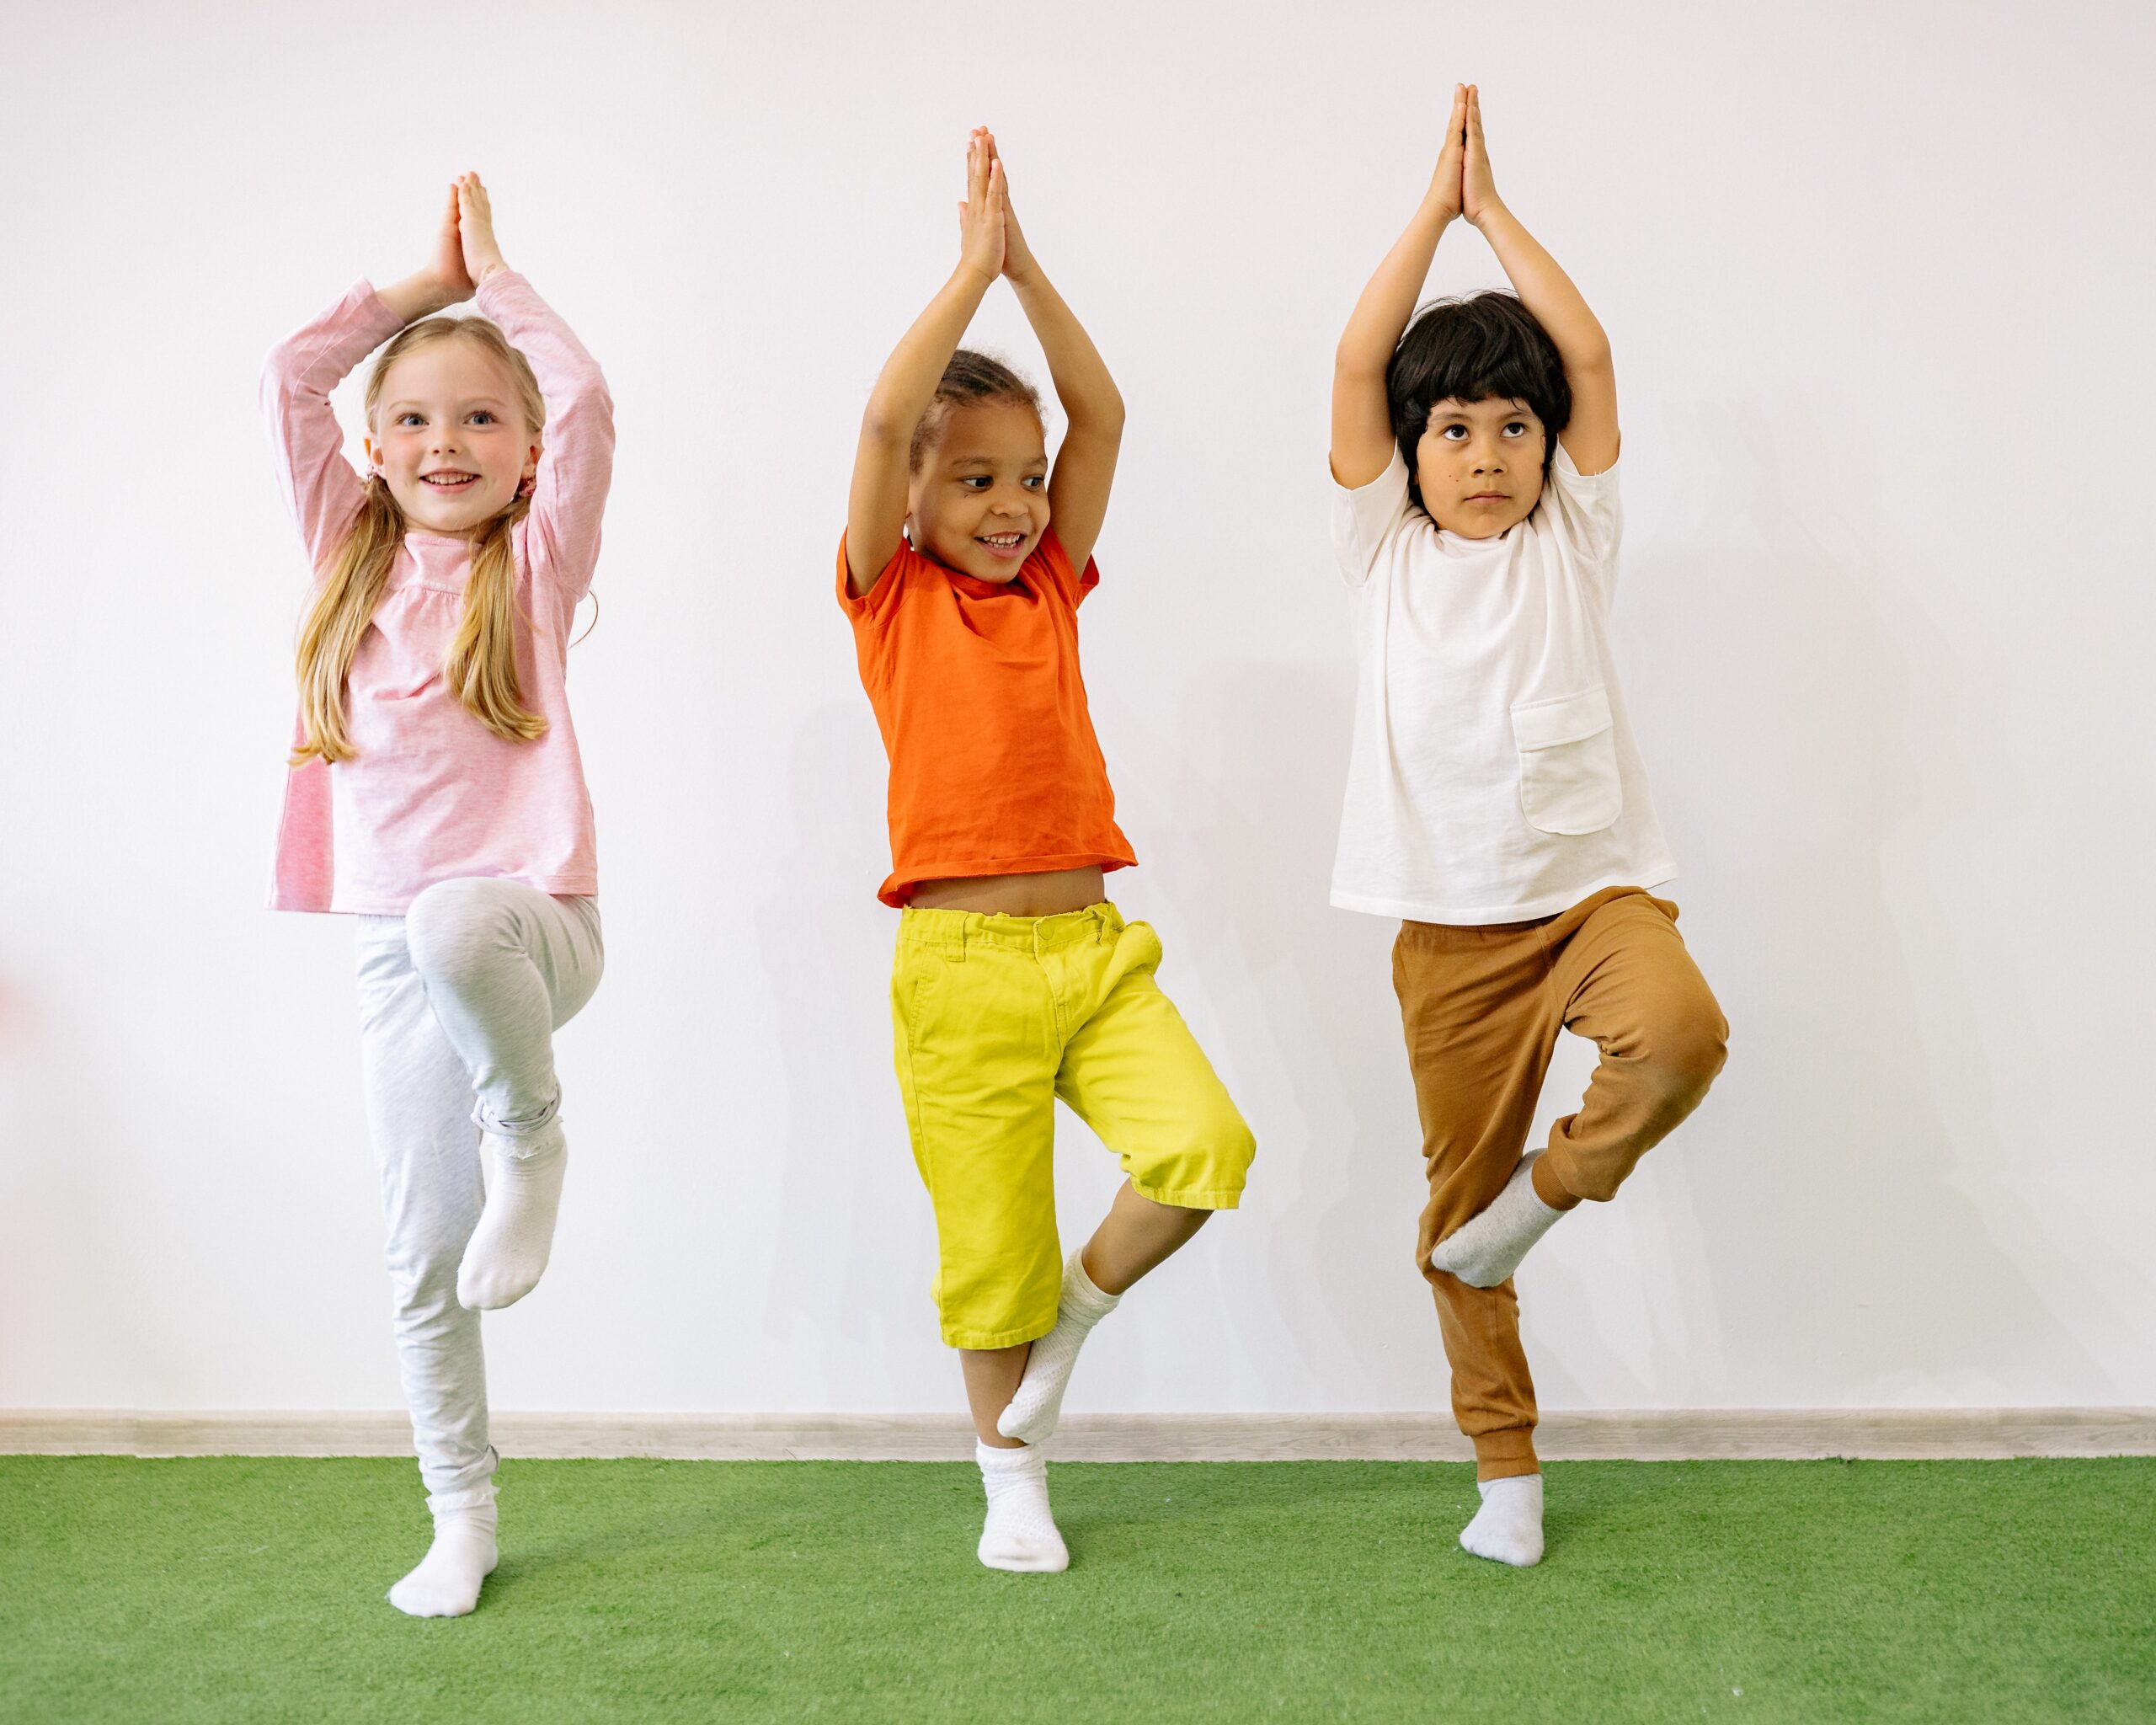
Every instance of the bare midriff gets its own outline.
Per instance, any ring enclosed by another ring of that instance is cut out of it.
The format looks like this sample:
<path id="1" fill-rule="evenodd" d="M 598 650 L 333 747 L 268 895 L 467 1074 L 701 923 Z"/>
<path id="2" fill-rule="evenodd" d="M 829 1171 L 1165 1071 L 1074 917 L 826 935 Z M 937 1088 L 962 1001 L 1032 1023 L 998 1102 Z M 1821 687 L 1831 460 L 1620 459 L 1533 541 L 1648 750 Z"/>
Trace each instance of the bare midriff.
<path id="1" fill-rule="evenodd" d="M 1098 865 L 1039 873 L 938 879 L 917 883 L 907 900 L 911 908 L 951 910 L 1024 917 L 1049 916 L 1085 909 L 1104 901 L 1103 871 Z"/>

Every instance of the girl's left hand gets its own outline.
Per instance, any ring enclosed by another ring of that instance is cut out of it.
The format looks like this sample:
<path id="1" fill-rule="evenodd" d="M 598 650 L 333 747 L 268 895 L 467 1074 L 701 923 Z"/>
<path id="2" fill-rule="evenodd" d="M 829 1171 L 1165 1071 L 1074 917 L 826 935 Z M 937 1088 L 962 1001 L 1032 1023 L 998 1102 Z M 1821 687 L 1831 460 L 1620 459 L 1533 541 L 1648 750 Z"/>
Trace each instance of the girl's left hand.
<path id="1" fill-rule="evenodd" d="M 1485 216 L 1504 207 L 1495 190 L 1484 139 L 1479 102 L 1479 86 L 1468 85 L 1465 154 L 1462 173 L 1462 214 L 1470 223 L 1479 227 Z"/>
<path id="2" fill-rule="evenodd" d="M 507 268 L 494 235 L 488 195 L 476 171 L 460 174 L 454 183 L 459 212 L 459 229 L 464 268 L 475 287 L 490 275 Z"/>

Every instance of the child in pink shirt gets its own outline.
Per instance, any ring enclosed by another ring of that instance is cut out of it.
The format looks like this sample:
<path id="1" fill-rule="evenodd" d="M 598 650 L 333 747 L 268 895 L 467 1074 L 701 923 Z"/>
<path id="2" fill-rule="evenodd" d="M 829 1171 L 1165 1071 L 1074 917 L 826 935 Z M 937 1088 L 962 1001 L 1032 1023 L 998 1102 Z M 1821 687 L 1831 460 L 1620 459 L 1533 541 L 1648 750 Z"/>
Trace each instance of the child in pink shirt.
<path id="1" fill-rule="evenodd" d="M 297 652 L 302 701 L 276 850 L 272 907 L 354 913 L 358 932 L 362 1060 L 371 1134 L 382 1173 L 400 1367 L 436 1533 L 426 1560 L 389 1591 L 392 1603 L 413 1616 L 468 1614 L 496 1560 L 496 1518 L 478 1311 L 513 1304 L 537 1283 L 549 1253 L 566 1156 L 551 1036 L 591 997 L 602 968 L 593 820 L 566 699 L 566 655 L 573 615 L 593 574 L 612 458 L 611 403 L 599 369 L 570 331 L 499 254 L 485 188 L 468 174 L 454 182 L 428 265 L 380 292 L 366 281 L 270 352 L 261 392 L 280 479 L 315 573 Z M 387 340 L 367 382 L 365 475 L 347 463 L 328 394 L 357 363 Z M 484 318 L 450 320 L 433 314 L 474 296 Z"/>

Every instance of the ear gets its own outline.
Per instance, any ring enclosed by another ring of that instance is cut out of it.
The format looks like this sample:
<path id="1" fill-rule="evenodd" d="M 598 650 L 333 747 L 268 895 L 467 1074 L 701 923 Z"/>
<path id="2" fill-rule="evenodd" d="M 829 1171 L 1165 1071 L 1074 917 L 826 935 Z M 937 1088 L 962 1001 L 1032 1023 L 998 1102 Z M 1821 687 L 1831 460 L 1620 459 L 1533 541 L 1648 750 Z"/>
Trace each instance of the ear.
<path id="1" fill-rule="evenodd" d="M 370 475 L 379 471 L 380 455 L 370 436 L 363 436 L 363 446 Z"/>

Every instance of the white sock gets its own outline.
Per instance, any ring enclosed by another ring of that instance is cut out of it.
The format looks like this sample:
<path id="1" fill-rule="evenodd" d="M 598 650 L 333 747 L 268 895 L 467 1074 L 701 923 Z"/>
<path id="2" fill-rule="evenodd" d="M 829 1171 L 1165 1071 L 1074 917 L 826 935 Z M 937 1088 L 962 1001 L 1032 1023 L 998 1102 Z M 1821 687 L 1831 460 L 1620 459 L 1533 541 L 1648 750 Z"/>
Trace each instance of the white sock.
<path id="1" fill-rule="evenodd" d="M 559 1129 L 553 1127 L 518 1155 L 508 1141 L 488 1133 L 483 1140 L 488 1170 L 484 1209 L 461 1263 L 457 1280 L 457 1299 L 471 1310 L 499 1309 L 516 1302 L 535 1288 L 547 1266 L 555 1228 L 566 1162 L 566 1141 Z"/>
<path id="2" fill-rule="evenodd" d="M 1482 1506 L 1460 1535 L 1460 1545 L 1471 1554 L 1515 1567 L 1529 1567 L 1540 1562 L 1544 1552 L 1542 1475 L 1536 1473 L 1478 1482 Z"/>
<path id="3" fill-rule="evenodd" d="M 483 1580 L 498 1565 L 497 1509 L 491 1503 L 483 1507 L 441 1511 L 435 1514 L 434 1541 L 422 1562 L 390 1589 L 387 1597 L 398 1610 L 417 1617 L 453 1616 L 469 1614 L 475 1608 Z"/>
<path id="4" fill-rule="evenodd" d="M 1118 1305 L 1121 1296 L 1104 1293 L 1094 1284 L 1082 1267 L 1081 1252 L 1074 1252 L 1065 1267 L 1056 1322 L 1049 1332 L 1033 1343 L 1022 1379 L 1010 1403 L 998 1418 L 1001 1435 L 1035 1445 L 1053 1434 L 1059 1420 L 1062 1402 L 1077 1354 L 1091 1327 Z"/>
<path id="5" fill-rule="evenodd" d="M 1068 1550 L 1053 1518 L 1048 1495 L 1044 1457 L 1034 1448 L 994 1449 L 977 1439 L 976 1457 L 982 1474 L 987 1502 L 986 1515 L 977 1554 L 985 1567 L 1022 1573 L 1054 1573 L 1068 1568 Z"/>
<path id="6" fill-rule="evenodd" d="M 1487 1207 L 1438 1243 L 1431 1254 L 1430 1263 L 1474 1287 L 1495 1287 L 1512 1275 L 1529 1250 L 1565 1212 L 1545 1204 L 1533 1188 L 1532 1169 L 1541 1151 L 1526 1156 L 1504 1187 Z"/>

